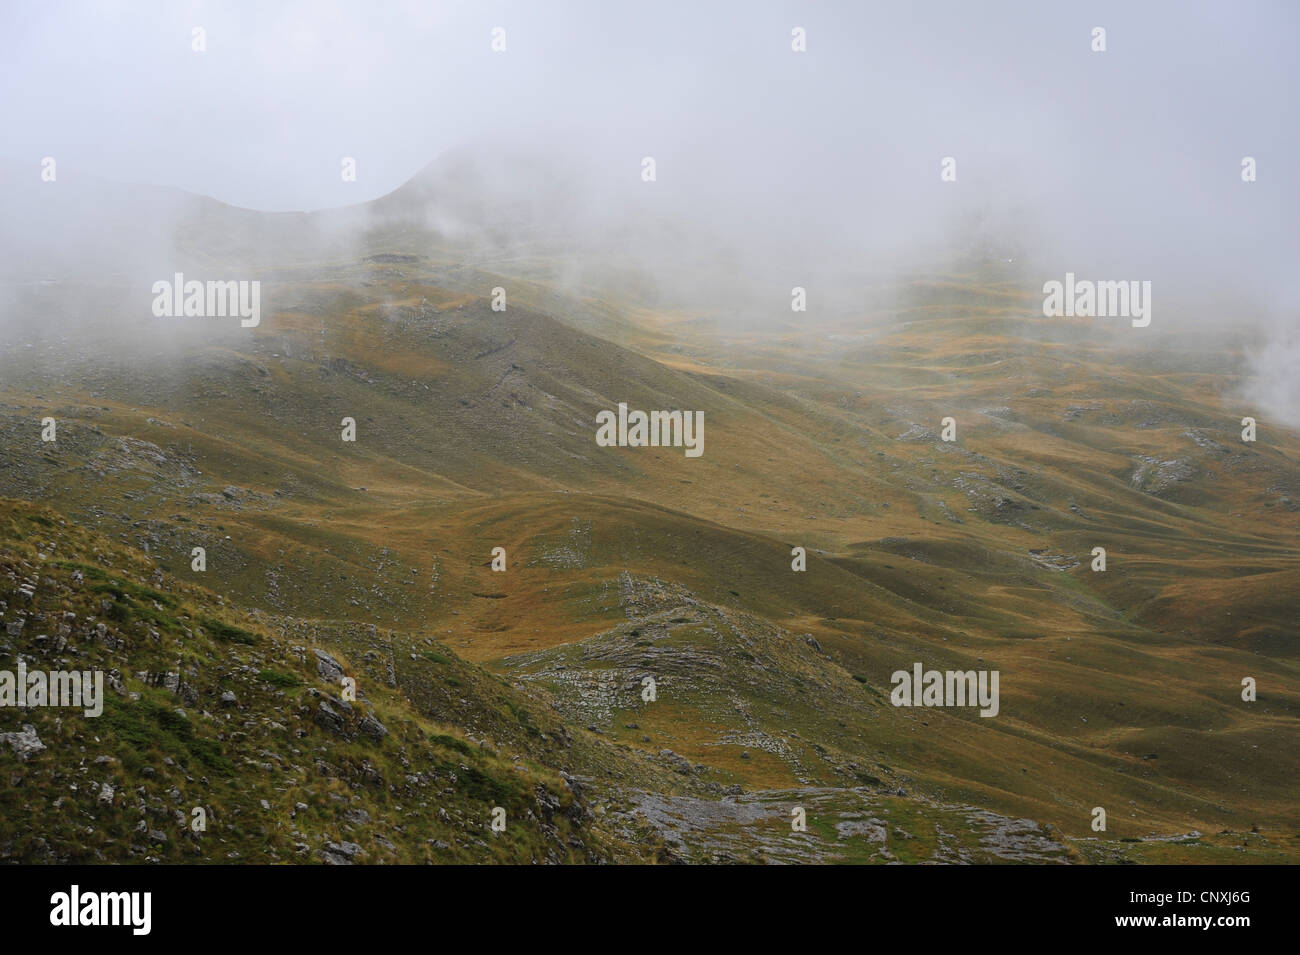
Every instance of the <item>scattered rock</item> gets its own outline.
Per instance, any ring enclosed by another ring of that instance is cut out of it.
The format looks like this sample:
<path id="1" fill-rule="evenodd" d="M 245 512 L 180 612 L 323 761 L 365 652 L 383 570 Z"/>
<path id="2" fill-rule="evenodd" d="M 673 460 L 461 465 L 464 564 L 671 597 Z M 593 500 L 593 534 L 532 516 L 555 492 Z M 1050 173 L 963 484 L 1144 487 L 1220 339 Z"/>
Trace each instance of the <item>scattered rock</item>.
<path id="1" fill-rule="evenodd" d="M 365 853 L 357 843 L 345 842 L 337 843 L 327 842 L 321 851 L 322 859 L 326 865 L 354 865 L 358 857 Z"/>

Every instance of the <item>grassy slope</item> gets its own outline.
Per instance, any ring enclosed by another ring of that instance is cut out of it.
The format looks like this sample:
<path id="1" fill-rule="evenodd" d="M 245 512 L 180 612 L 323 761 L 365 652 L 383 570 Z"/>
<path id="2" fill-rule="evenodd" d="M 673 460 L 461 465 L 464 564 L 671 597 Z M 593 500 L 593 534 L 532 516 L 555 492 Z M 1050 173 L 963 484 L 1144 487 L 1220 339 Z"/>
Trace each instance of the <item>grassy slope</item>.
<path id="1" fill-rule="evenodd" d="M 309 618 L 340 633 L 375 623 L 414 646 L 435 636 L 467 659 L 515 670 L 518 654 L 548 654 L 543 670 L 585 640 L 614 652 L 630 613 L 618 581 L 661 579 L 727 619 L 749 619 L 776 647 L 809 632 L 826 651 L 810 681 L 834 686 L 812 711 L 790 710 L 794 689 L 744 671 L 666 702 L 633 733 L 618 706 L 602 730 L 653 752 L 667 733 L 675 749 L 750 787 L 843 780 L 842 767 L 879 765 L 929 793 L 1042 819 L 1084 838 L 1092 805 L 1109 807 L 1113 835 L 1264 829 L 1270 846 L 1297 851 L 1292 791 L 1300 676 L 1295 671 L 1297 438 L 1266 422 L 1258 445 L 1242 445 L 1224 377 L 1194 346 L 1149 345 L 1077 323 L 1043 323 L 1014 285 L 982 276 L 913 283 L 880 313 L 730 334 L 724 349 L 705 322 L 665 312 L 625 311 L 613 331 L 625 349 L 569 327 L 598 328 L 609 304 L 561 298 L 540 282 L 516 286 L 493 275 L 427 260 L 286 271 L 264 296 L 279 306 L 252 336 L 200 326 L 150 360 L 104 368 L 92 337 L 5 376 L 2 491 L 41 500 L 140 547 L 182 579 L 191 545 L 209 548 L 208 586 L 277 618 Z M 876 706 L 862 686 L 887 691 L 889 673 L 912 663 L 1001 669 L 1004 713 L 999 719 Z M 637 406 L 705 409 L 706 455 L 695 461 L 668 449 L 597 449 L 591 438 L 595 411 L 623 400 Z M 736 694 L 752 710 L 744 723 L 786 747 L 742 761 L 734 747 Z M 666 634 L 731 668 L 734 648 L 668 617 Z M 497 281 L 512 288 L 512 309 L 495 314 L 478 295 Z M 38 446 L 36 420 L 50 412 L 61 419 L 58 447 Z M 500 544 L 511 556 L 506 575 L 489 571 L 489 550 Z M 809 547 L 809 572 L 790 573 L 789 548 Z M 357 445 L 337 440 L 342 415 L 358 418 Z M 958 418 L 958 443 L 936 440 L 943 415 Z M 1259 703 L 1240 702 L 1240 679 L 1260 680 Z M 1107 573 L 1088 570 L 1092 547 L 1107 547 Z M 564 322 L 519 305 L 544 305 Z"/>
<path id="2" fill-rule="evenodd" d="M 173 581 L 144 556 L 67 524 L 53 511 L 12 500 L 0 501 L 0 533 L 7 545 L 0 563 L 0 610 L 6 623 L 25 625 L 1 638 L 6 670 L 22 655 L 29 670 L 101 670 L 111 674 L 101 717 L 48 707 L 0 710 L 0 733 L 32 725 L 46 748 L 23 763 L 4 746 L 0 814 L 5 821 L 0 853 L 6 861 L 321 861 L 328 843 L 357 842 L 368 862 L 581 861 L 641 858 L 641 851 L 603 828 L 565 773 L 602 775 L 675 791 L 674 776 L 592 739 L 573 739 L 543 699 L 516 690 L 431 641 L 408 643 L 383 634 L 296 622 L 292 627 L 244 615 L 201 587 Z M 316 648 L 330 652 L 357 682 L 357 703 L 348 705 L 317 667 Z M 342 725 L 334 729 L 315 718 L 323 701 L 342 715 Z M 505 833 L 490 832 L 490 813 L 498 805 L 508 812 Z M 207 830 L 190 829 L 194 807 L 207 811 Z M 379 720 L 387 734 L 366 733 L 365 719 Z M 18 591 L 24 580 L 36 586 L 30 601 Z"/>

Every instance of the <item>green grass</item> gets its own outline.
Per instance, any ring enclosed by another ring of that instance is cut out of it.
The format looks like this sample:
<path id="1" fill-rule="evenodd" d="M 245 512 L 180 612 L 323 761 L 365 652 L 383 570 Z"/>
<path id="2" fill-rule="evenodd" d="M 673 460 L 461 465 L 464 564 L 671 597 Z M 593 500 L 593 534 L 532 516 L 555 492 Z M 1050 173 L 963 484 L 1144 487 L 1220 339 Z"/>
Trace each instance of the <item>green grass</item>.
<path id="1" fill-rule="evenodd" d="M 257 635 L 244 629 L 210 617 L 200 616 L 198 621 L 214 638 L 221 642 L 238 644 L 250 646 L 255 645 L 259 642 Z"/>
<path id="2" fill-rule="evenodd" d="M 294 674 L 268 668 L 260 671 L 259 676 L 263 681 L 281 688 L 289 688 L 302 686 L 302 680 Z"/>

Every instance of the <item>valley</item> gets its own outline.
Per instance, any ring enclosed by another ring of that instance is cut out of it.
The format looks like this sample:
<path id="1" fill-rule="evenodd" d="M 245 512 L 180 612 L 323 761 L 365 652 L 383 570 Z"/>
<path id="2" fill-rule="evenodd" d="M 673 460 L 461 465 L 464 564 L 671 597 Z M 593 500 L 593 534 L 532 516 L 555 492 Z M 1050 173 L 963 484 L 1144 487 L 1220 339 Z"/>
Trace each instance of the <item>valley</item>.
<path id="1" fill-rule="evenodd" d="M 614 285 L 564 283 L 547 260 L 456 243 L 421 228 L 370 229 L 358 246 L 327 257 L 297 238 L 310 218 L 203 206 L 178 232 L 180 253 L 157 274 L 236 275 L 260 282 L 260 322 L 154 316 L 151 285 L 112 274 L 14 289 L 0 367 L 3 658 L 117 673 L 100 722 L 0 709 L 0 734 L 32 725 L 46 748 L 25 760 L 0 746 L 5 801 L 0 856 L 11 861 L 384 861 L 1295 862 L 1300 850 L 1294 790 L 1300 711 L 1300 435 L 1249 407 L 1236 384 L 1233 340 L 1162 315 L 1149 327 L 1043 315 L 1038 291 L 1001 258 L 863 288 L 861 309 L 755 314 L 743 324 Z M 915 669 L 996 673 L 997 707 L 893 706 L 890 675 Z M 599 441 L 600 416 L 616 408 L 679 410 L 708 419 L 708 443 Z M 200 835 L 172 815 L 205 804 L 214 823 Z M 339 700 L 331 665 L 358 679 L 357 701 Z M 266 247 L 284 260 L 248 273 L 237 262 Z M 808 833 L 789 831 L 792 805 L 808 807 Z M 1258 441 L 1241 441 L 1244 415 L 1260 416 Z M 487 827 L 494 805 L 509 813 L 504 835 Z M 57 420 L 57 441 L 40 440 L 44 417 Z M 491 308 L 496 286 L 510 292 L 505 312 Z M 1242 700 L 1242 679 L 1258 681 L 1258 699 Z M 1106 808 L 1107 830 L 1091 829 L 1094 807 Z M 47 823 L 56 801 L 77 814 Z M 72 330 L 42 316 L 77 314 Z"/>

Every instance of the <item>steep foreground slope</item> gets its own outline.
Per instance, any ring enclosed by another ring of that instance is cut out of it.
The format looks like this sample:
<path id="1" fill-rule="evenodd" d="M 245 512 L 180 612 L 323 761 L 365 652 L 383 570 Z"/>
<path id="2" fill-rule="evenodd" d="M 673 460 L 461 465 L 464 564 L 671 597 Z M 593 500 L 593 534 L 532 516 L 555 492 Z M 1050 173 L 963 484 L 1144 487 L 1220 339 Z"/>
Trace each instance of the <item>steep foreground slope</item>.
<path id="1" fill-rule="evenodd" d="M 3 857 L 10 861 L 430 861 L 597 861 L 628 853 L 628 847 L 589 822 L 589 808 L 556 767 L 574 764 L 574 745 L 548 709 L 430 643 L 397 646 L 377 633 L 289 632 L 238 616 L 221 598 L 192 586 L 177 585 L 142 556 L 68 526 L 50 511 L 5 501 L 0 511 L 7 551 L 2 564 L 6 659 L 23 659 L 28 670 L 104 670 L 106 678 L 102 715 L 40 707 L 6 711 Z M 392 661 L 400 651 L 404 682 L 455 687 L 456 726 L 437 718 L 446 705 L 425 691 L 414 701 L 402 693 Z M 507 838 L 495 838 L 487 823 L 497 805 L 517 821 Z M 344 669 L 357 680 L 355 703 L 340 698 Z"/>
<path id="2" fill-rule="evenodd" d="M 715 771 L 665 749 L 652 758 L 588 730 L 570 729 L 548 699 L 463 662 L 446 646 L 389 631 L 241 615 L 219 596 L 173 580 L 146 557 L 74 528 L 47 508 L 0 500 L 0 528 L 7 550 L 0 562 L 0 615 L 5 659 L 29 672 L 101 671 L 105 686 L 93 713 L 43 706 L 1 709 L 0 859 L 10 862 L 365 862 L 870 861 L 1058 861 L 1076 855 L 1048 828 L 975 809 L 916 799 L 864 772 L 849 787 L 747 791 L 718 783 Z M 790 691 L 830 688 L 815 666 L 787 676 Z M 787 817 L 796 805 L 808 814 L 810 833 L 791 834 Z M 354 702 L 341 689 L 344 674 L 356 681 Z M 627 705 L 616 691 L 605 696 L 607 708 Z"/>

